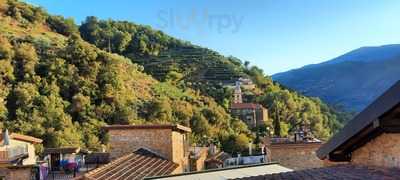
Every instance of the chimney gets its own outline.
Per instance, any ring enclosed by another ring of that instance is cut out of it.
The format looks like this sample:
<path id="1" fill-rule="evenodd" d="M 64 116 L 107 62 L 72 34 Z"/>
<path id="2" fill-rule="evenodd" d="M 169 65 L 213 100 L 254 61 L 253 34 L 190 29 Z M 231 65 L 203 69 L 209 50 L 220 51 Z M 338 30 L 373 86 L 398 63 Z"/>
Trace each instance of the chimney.
<path id="1" fill-rule="evenodd" d="M 4 133 L 3 134 L 3 141 L 4 139 L 3 145 L 6 146 L 10 145 L 10 139 L 8 129 L 5 129 Z"/>
<path id="2" fill-rule="evenodd" d="M 210 155 L 215 155 L 217 152 L 217 148 L 216 147 L 212 142 L 209 147 L 209 151 Z"/>
<path id="3" fill-rule="evenodd" d="M 265 154 L 264 149 L 265 146 L 264 145 L 260 143 L 260 147 L 262 155 L 263 154 Z"/>
<path id="4" fill-rule="evenodd" d="M 249 144 L 249 156 L 253 155 L 252 154 L 252 142 L 249 142 L 248 146 Z"/>

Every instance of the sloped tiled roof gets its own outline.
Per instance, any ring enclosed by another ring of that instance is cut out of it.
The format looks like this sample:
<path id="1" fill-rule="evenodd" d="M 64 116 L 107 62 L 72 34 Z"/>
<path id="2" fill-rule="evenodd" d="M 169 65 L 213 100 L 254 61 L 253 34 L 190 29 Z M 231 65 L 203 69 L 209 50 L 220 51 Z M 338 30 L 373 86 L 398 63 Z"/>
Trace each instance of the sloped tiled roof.
<path id="1" fill-rule="evenodd" d="M 45 148 L 43 153 L 44 155 L 51 154 L 72 154 L 77 153 L 81 150 L 80 149 L 79 147 L 62 147 L 58 148 Z"/>
<path id="2" fill-rule="evenodd" d="M 121 157 L 116 159 L 105 165 L 91 171 L 85 175 L 85 179 L 102 180 L 128 180 L 143 179 L 146 177 L 169 175 L 178 167 L 178 164 L 172 162 L 149 150 L 141 148 L 134 152 Z"/>
<path id="3" fill-rule="evenodd" d="M 109 125 L 102 127 L 106 130 L 115 130 L 115 129 L 119 130 L 124 129 L 171 129 L 175 131 L 186 132 L 191 132 L 191 129 L 187 127 L 181 125 L 163 124 L 148 124 L 144 125 Z"/>
<path id="4" fill-rule="evenodd" d="M 235 103 L 231 105 L 231 109 L 257 109 L 262 108 L 262 105 L 258 104 L 250 103 Z"/>
<path id="5" fill-rule="evenodd" d="M 23 141 L 28 142 L 35 144 L 37 144 L 42 143 L 42 141 L 44 140 L 40 139 L 30 136 L 29 136 L 15 133 L 11 133 L 10 136 L 11 139 Z M 3 140 L 3 133 L 0 133 L 0 138 L 2 142 Z"/>
<path id="6" fill-rule="evenodd" d="M 333 180 L 339 179 L 354 180 L 360 180 L 364 179 L 373 180 L 392 180 L 400 178 L 400 169 L 392 168 L 369 167 L 348 165 L 340 165 L 338 166 L 310 169 L 272 174 L 268 174 L 264 175 L 241 178 L 237 178 L 237 180 L 298 180 L 309 179 L 328 180 L 326 179 Z"/>
<path id="7" fill-rule="evenodd" d="M 207 162 L 213 162 L 211 161 L 216 162 L 223 163 L 225 160 L 231 158 L 231 155 L 225 152 L 221 151 L 210 157 L 205 160 Z"/>

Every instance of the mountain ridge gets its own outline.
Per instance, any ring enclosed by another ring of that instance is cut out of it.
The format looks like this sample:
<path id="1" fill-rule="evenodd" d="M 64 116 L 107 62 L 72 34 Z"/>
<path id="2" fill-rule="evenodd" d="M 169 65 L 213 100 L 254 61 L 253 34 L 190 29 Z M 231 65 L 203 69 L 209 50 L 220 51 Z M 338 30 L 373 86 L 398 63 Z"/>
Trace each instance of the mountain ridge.
<path id="1" fill-rule="evenodd" d="M 319 97 L 331 104 L 336 105 L 343 105 L 347 110 L 358 111 L 365 107 L 375 98 L 381 93 L 392 85 L 396 81 L 400 79 L 397 73 L 400 73 L 400 68 L 395 68 L 400 66 L 400 44 L 390 44 L 379 46 L 368 46 L 359 48 L 327 61 L 318 64 L 308 65 L 301 68 L 295 69 L 280 73 L 275 74 L 271 77 L 277 81 L 288 87 L 299 91 L 307 95 Z"/>

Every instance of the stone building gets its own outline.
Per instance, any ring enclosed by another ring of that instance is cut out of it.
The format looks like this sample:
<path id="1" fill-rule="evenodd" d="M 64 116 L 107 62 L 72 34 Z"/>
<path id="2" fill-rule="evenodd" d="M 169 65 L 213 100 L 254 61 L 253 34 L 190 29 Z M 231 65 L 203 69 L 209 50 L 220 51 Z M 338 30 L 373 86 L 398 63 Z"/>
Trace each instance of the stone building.
<path id="1" fill-rule="evenodd" d="M 282 165 L 291 169 L 297 170 L 313 168 L 323 167 L 323 161 L 317 158 L 315 151 L 323 144 L 320 142 L 277 142 L 275 143 L 271 143 L 268 148 L 269 148 L 272 162 L 277 162 Z"/>
<path id="2" fill-rule="evenodd" d="M 108 130 L 110 150 L 110 157 L 113 159 L 129 154 L 141 148 L 146 149 L 159 156 L 174 163 L 178 164 L 177 170 L 173 172 L 184 172 L 189 170 L 189 152 L 188 135 L 191 131 L 191 129 L 180 125 L 110 125 L 103 128 Z"/>
<path id="3" fill-rule="evenodd" d="M 253 128 L 259 126 L 264 125 L 268 118 L 268 113 L 266 108 L 259 104 L 249 103 L 241 103 L 237 104 L 232 104 L 230 109 L 231 113 L 232 116 L 238 118 L 244 122 L 251 128 Z"/>
<path id="4" fill-rule="evenodd" d="M 261 104 L 247 103 L 243 103 L 241 87 L 239 82 L 237 82 L 234 91 L 234 99 L 233 103 L 230 108 L 231 114 L 234 117 L 238 118 L 244 122 L 250 127 L 252 128 L 263 125 L 266 123 L 264 122 L 268 120 L 268 113 L 267 109 L 262 106 Z"/>

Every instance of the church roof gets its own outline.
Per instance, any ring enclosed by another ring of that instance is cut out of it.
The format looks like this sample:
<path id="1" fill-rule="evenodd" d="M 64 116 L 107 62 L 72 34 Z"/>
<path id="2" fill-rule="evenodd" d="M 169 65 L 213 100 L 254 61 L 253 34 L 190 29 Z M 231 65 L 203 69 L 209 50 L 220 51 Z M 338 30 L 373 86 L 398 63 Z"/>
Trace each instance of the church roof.
<path id="1" fill-rule="evenodd" d="M 231 105 L 231 109 L 260 109 L 264 107 L 260 104 L 250 103 L 235 103 Z"/>

